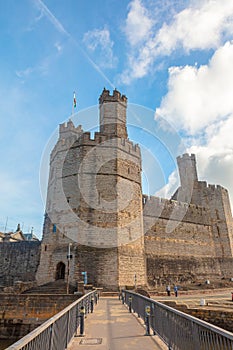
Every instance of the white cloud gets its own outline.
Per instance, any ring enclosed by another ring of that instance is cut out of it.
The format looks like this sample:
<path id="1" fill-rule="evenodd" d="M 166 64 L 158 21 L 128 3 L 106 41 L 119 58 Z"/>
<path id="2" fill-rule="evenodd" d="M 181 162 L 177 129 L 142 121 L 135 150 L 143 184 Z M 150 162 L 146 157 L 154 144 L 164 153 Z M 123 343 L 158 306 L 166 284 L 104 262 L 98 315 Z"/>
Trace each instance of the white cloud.
<path id="1" fill-rule="evenodd" d="M 174 170 L 169 176 L 167 184 L 160 189 L 160 190 L 156 192 L 156 196 L 158 196 L 164 198 L 170 198 L 175 192 L 179 185 L 178 175 L 177 170 Z"/>
<path id="2" fill-rule="evenodd" d="M 233 2 L 228 0 L 214 1 L 207 0 L 209 1 L 203 1 L 195 2 L 197 6 L 190 6 L 174 16 L 174 20 L 170 25 L 164 24 L 163 25 L 157 34 L 154 41 L 154 45 L 157 49 L 156 52 L 164 54 L 169 54 L 176 48 L 180 46 L 184 48 L 187 51 L 195 49 L 205 49 L 216 48 L 220 44 L 224 34 L 228 33 L 232 34 L 233 25 L 232 21 L 233 15 Z"/>
<path id="3" fill-rule="evenodd" d="M 103 67 L 112 68 L 116 65 L 118 59 L 114 56 L 113 52 L 113 48 L 114 44 L 110 37 L 110 33 L 108 29 L 104 28 L 105 29 L 95 29 L 91 31 L 89 31 L 84 34 L 83 41 L 89 51 L 94 52 L 98 56 L 99 60 L 99 65 Z"/>
<path id="4" fill-rule="evenodd" d="M 155 63 L 158 58 L 165 55 L 170 55 L 174 50 L 181 49 L 187 53 L 192 50 L 207 50 L 213 48 L 215 49 L 228 38 L 232 38 L 233 26 L 233 2 L 226 0 L 213 1 L 209 0 L 192 2 L 190 6 L 174 15 L 173 19 L 168 23 L 162 23 L 158 30 L 157 15 L 156 11 L 150 13 L 150 17 L 148 17 L 148 11 L 139 0 L 133 0 L 126 20 L 126 36 L 131 45 L 128 56 L 128 67 L 121 75 L 121 80 L 125 83 L 129 84 L 134 79 L 146 76 L 150 71 L 151 66 Z M 146 23 L 143 31 L 140 25 L 138 29 L 136 24 L 139 18 L 138 10 L 141 6 L 141 24 Z M 140 46 L 135 48 L 136 42 L 140 42 Z M 156 23 L 154 27 L 151 24 Z"/>
<path id="5" fill-rule="evenodd" d="M 149 11 L 143 6 L 141 1 L 139 0 L 133 0 L 129 5 L 129 11 L 127 17 L 125 26 L 124 31 L 126 35 L 128 42 L 133 46 L 137 45 L 149 37 L 151 29 L 152 29 L 153 23 L 152 19 L 150 18 Z"/>
<path id="6" fill-rule="evenodd" d="M 190 134 L 194 135 L 199 132 L 212 123 L 217 121 L 226 119 L 233 111 L 233 101 L 232 97 L 233 85 L 233 42 L 227 42 L 224 46 L 220 47 L 215 53 L 208 64 L 200 67 L 195 66 L 175 67 L 170 68 L 169 73 L 168 92 L 162 100 L 160 107 L 156 109 L 156 115 L 161 116 L 171 123 L 174 123 L 179 129 L 183 129 Z"/>
<path id="7" fill-rule="evenodd" d="M 188 152 L 197 154 L 197 163 L 199 176 L 201 180 L 207 180 L 208 183 L 219 184 L 228 189 L 232 205 L 233 205 L 233 184 L 232 180 L 233 176 L 233 139 L 232 135 L 233 125 L 233 114 L 231 114 L 226 120 L 220 121 L 214 125 L 209 127 L 206 133 L 206 140 L 204 145 L 197 139 L 194 145 L 189 148 Z"/>
<path id="8" fill-rule="evenodd" d="M 54 46 L 57 50 L 60 54 L 61 53 L 63 49 L 62 45 L 58 42 L 57 41 L 54 45 Z"/>
<path id="9" fill-rule="evenodd" d="M 28 67 L 23 70 L 18 70 L 15 72 L 18 78 L 25 78 L 31 75 L 32 72 L 33 74 L 34 68 L 30 67 Z"/>
<path id="10" fill-rule="evenodd" d="M 54 62 L 54 58 L 55 60 L 57 56 L 53 54 L 51 55 L 46 57 L 34 66 L 32 67 L 28 67 L 24 69 L 20 70 L 16 70 L 15 74 L 16 74 L 19 79 L 22 79 L 23 84 L 24 83 L 26 79 L 33 75 L 34 74 L 38 74 L 47 75 L 51 66 Z"/>
<path id="11" fill-rule="evenodd" d="M 209 64 L 198 68 L 197 66 L 174 67 L 170 69 L 169 75 L 168 93 L 163 99 L 160 107 L 156 111 L 157 115 L 160 115 L 169 122 L 175 124 L 179 130 L 183 130 L 186 143 L 190 145 L 187 149 L 187 153 L 195 153 L 197 156 L 197 163 L 199 178 L 213 184 L 219 184 L 228 189 L 232 204 L 233 204 L 233 139 L 232 135 L 233 125 L 233 101 L 232 97 L 233 85 L 233 68 L 231 63 L 233 60 L 233 42 L 228 42 L 218 49 L 210 60 Z M 172 176 L 165 189 L 170 196 L 171 194 L 170 188 L 173 184 L 174 180 Z"/>

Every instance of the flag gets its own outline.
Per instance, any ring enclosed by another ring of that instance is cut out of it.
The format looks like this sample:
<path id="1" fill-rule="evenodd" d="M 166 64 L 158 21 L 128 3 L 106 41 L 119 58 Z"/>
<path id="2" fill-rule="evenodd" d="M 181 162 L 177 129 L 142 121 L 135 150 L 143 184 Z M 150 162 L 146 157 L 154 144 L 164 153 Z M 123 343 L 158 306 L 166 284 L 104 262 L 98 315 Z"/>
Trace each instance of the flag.
<path id="1" fill-rule="evenodd" d="M 76 108 L 76 98 L 75 93 L 74 91 L 73 102 L 73 108 Z"/>

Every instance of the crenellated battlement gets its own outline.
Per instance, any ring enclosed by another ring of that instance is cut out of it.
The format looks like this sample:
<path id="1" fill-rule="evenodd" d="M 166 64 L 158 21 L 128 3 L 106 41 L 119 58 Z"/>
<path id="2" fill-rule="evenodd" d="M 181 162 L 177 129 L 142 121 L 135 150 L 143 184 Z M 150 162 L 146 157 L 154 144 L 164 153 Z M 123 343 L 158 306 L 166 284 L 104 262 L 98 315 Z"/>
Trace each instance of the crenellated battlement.
<path id="1" fill-rule="evenodd" d="M 197 189 L 202 192 L 203 190 L 203 192 L 211 194 L 216 193 L 223 193 L 228 192 L 227 189 L 220 185 L 216 184 L 210 184 L 205 181 L 198 181 L 195 185 L 194 189 L 196 190 Z"/>
<path id="2" fill-rule="evenodd" d="M 135 157 L 140 158 L 141 156 L 141 151 L 139 145 L 134 143 L 128 139 L 120 138 L 113 138 L 108 135 L 99 132 L 95 132 L 93 139 L 91 132 L 83 132 L 83 131 L 80 125 L 76 128 L 71 125 L 67 125 L 65 123 L 60 125 L 60 133 L 59 138 L 51 153 L 50 157 L 50 161 L 52 161 L 58 152 L 67 151 L 71 148 L 76 147 L 88 146 L 93 147 L 100 145 L 104 146 L 105 142 L 107 147 L 111 147 L 115 148 L 116 147 L 121 150 Z M 75 133 L 71 132 L 75 129 Z"/>
<path id="3" fill-rule="evenodd" d="M 195 158 L 195 154 L 188 155 L 190 154 L 186 153 L 182 155 L 177 157 L 177 161 L 184 160 L 191 160 L 195 161 L 196 160 Z"/>
<path id="4" fill-rule="evenodd" d="M 94 147 L 98 145 L 106 143 L 106 146 L 116 147 L 121 149 L 123 151 L 138 157 L 142 156 L 141 155 L 141 153 L 140 148 L 138 144 L 135 144 L 131 141 L 127 139 L 121 138 L 113 138 L 108 136 L 110 135 L 103 134 L 99 132 L 95 132 L 94 137 L 95 138 L 91 138 L 91 133 L 89 132 L 85 132 L 80 135 L 80 136 L 76 141 L 76 146 L 90 146 Z"/>
<path id="5" fill-rule="evenodd" d="M 99 98 L 99 104 L 102 104 L 106 102 L 120 102 L 127 103 L 127 97 L 125 95 L 121 95 L 121 93 L 115 89 L 114 90 L 112 95 L 110 95 L 110 91 L 105 89 L 103 91 Z"/>
<path id="6" fill-rule="evenodd" d="M 79 135 L 83 132 L 81 124 L 76 127 L 74 125 L 71 119 L 70 118 L 68 122 L 65 122 L 59 125 L 59 138 L 69 137 L 70 136 L 74 134 L 78 134 Z"/>
<path id="7" fill-rule="evenodd" d="M 204 207 L 193 204 L 190 204 L 183 202 L 161 198 L 160 197 L 143 195 L 143 215 L 158 218 L 170 219 L 175 220 L 181 220 L 184 222 L 189 222 L 193 223 L 198 224 L 210 225 L 210 213 L 208 209 Z"/>

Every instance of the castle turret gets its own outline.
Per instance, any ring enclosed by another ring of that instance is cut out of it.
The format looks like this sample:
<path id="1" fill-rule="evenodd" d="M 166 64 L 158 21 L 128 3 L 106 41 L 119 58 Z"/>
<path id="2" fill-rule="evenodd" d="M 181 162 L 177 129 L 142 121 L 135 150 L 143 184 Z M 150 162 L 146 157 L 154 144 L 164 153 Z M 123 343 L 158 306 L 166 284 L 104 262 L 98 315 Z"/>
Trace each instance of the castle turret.
<path id="1" fill-rule="evenodd" d="M 214 241 L 215 239 L 215 251 L 217 256 L 231 257 L 233 253 L 233 232 L 231 208 L 227 190 L 218 185 L 209 185 L 204 181 L 198 181 L 195 155 L 184 154 L 183 156 L 177 157 L 177 161 L 179 169 L 180 181 L 181 185 L 171 199 L 177 199 L 180 201 L 190 203 L 207 208 L 210 212 Z"/>
<path id="2" fill-rule="evenodd" d="M 172 197 L 172 199 L 178 200 L 183 202 L 192 203 L 193 203 L 192 198 L 193 190 L 195 185 L 198 181 L 197 171 L 196 166 L 196 162 L 195 155 L 193 154 L 189 155 L 187 153 L 177 157 L 177 162 L 179 171 L 180 181 L 180 186 L 176 192 Z"/>
<path id="3" fill-rule="evenodd" d="M 99 116 L 100 120 L 100 132 L 104 134 L 108 135 L 112 137 L 116 137 L 127 138 L 126 117 L 127 99 L 125 95 L 123 95 L 115 89 L 113 92 L 113 95 L 110 95 L 109 90 L 104 89 L 99 99 L 99 108 L 100 112 Z"/>

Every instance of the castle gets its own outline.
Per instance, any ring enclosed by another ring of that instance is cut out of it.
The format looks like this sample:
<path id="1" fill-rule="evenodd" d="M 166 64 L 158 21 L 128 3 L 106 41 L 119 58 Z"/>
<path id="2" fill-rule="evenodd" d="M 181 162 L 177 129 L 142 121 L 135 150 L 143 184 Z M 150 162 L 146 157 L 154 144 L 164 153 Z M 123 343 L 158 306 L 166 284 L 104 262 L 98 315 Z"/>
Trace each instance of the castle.
<path id="1" fill-rule="evenodd" d="M 59 126 L 59 138 L 51 154 L 43 237 L 41 245 L 40 262 L 37 271 L 36 278 L 39 285 L 58 279 L 69 279 L 70 284 L 76 285 L 87 274 L 88 283 L 110 290 L 116 290 L 122 287 L 135 285 L 139 286 L 153 285 L 166 282 L 187 283 L 200 279 L 230 278 L 233 253 L 233 222 L 227 190 L 220 186 L 210 185 L 198 180 L 195 156 L 186 154 L 177 158 L 180 177 L 180 186 L 170 200 L 142 194 L 141 173 L 142 168 L 140 147 L 132 143 L 128 138 L 126 122 L 127 98 L 115 89 L 112 95 L 105 88 L 99 98 L 99 116 L 100 128 L 91 139 L 90 132 L 84 132 L 81 126 L 75 127 L 71 120 Z"/>

